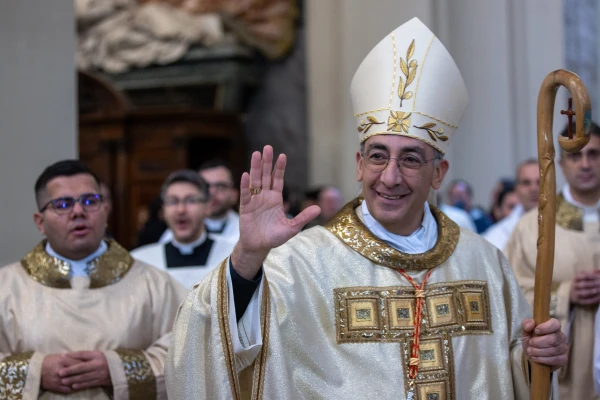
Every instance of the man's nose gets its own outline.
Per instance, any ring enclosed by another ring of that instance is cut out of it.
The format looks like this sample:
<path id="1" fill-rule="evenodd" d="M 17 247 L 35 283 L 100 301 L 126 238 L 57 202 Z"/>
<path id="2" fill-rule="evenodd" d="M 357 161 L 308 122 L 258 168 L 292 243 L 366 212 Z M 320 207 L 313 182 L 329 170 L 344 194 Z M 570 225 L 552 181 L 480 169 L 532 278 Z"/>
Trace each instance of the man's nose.
<path id="1" fill-rule="evenodd" d="M 75 202 L 72 212 L 72 216 L 78 216 L 85 215 L 85 210 L 82 205 L 78 202 Z"/>
<path id="2" fill-rule="evenodd" d="M 591 160 L 588 154 L 584 153 L 582 154 L 581 163 L 581 167 L 586 169 L 591 168 Z"/>
<path id="3" fill-rule="evenodd" d="M 386 167 L 381 173 L 380 180 L 388 187 L 392 187 L 402 182 L 403 177 L 399 168 L 397 160 L 393 159 L 390 159 Z"/>

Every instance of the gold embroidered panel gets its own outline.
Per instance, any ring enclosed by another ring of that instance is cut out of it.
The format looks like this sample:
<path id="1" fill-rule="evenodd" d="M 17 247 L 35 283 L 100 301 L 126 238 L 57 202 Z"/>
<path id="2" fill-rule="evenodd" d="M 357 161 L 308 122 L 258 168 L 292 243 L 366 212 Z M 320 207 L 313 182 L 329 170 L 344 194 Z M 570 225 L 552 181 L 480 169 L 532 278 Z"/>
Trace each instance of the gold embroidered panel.
<path id="1" fill-rule="evenodd" d="M 155 399 L 157 395 L 156 386 L 156 379 L 151 367 L 142 350 L 132 349 L 117 349 L 116 352 L 122 360 L 123 366 L 127 380 L 130 400 L 136 400 Z"/>
<path id="2" fill-rule="evenodd" d="M 23 397 L 23 393 L 27 377 L 29 365 L 29 362 L 34 352 L 27 352 L 13 355 L 6 357 L 0 361 L 0 399 L 13 400 L 21 400 Z"/>
<path id="3" fill-rule="evenodd" d="M 402 361 L 404 367 L 406 392 L 414 390 L 414 398 L 423 400 L 434 399 L 455 400 L 454 387 L 454 373 L 451 338 L 455 336 L 493 334 L 491 318 L 488 287 L 485 281 L 460 281 L 456 282 L 428 285 L 425 290 L 421 340 L 419 348 L 420 356 L 419 372 L 411 390 L 409 386 L 408 368 L 413 338 L 415 315 L 415 290 L 412 286 L 392 287 L 355 287 L 334 289 L 334 297 L 336 316 L 336 332 L 338 344 L 381 342 L 399 342 Z"/>

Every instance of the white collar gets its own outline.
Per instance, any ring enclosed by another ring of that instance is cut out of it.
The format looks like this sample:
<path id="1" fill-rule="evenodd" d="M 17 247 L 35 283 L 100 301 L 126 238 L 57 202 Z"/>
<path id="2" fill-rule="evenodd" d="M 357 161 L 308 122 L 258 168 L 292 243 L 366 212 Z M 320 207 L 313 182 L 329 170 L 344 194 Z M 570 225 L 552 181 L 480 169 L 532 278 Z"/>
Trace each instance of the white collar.
<path id="1" fill-rule="evenodd" d="M 516 217 L 518 218 L 522 217 L 525 211 L 523 205 L 519 203 L 513 209 L 509 215 L 512 217 Z"/>
<path id="2" fill-rule="evenodd" d="M 598 222 L 599 218 L 600 200 L 596 205 L 592 206 L 583 204 L 575 200 L 572 195 L 570 186 L 567 184 L 562 188 L 562 193 L 566 201 L 579 208 L 583 210 L 583 218 L 584 222 Z"/>
<path id="3" fill-rule="evenodd" d="M 391 233 L 384 228 L 369 212 L 366 201 L 362 201 L 361 209 L 365 224 L 372 233 L 387 244 L 402 252 L 410 254 L 421 254 L 427 252 L 435 246 L 438 236 L 437 224 L 432 214 L 428 203 L 424 203 L 424 214 L 422 222 L 419 228 L 409 236 L 403 236 Z"/>
<path id="4" fill-rule="evenodd" d="M 47 242 L 45 249 L 47 253 L 51 256 L 60 260 L 66 263 L 70 266 L 70 276 L 88 276 L 89 267 L 91 262 L 106 252 L 108 248 L 108 246 L 104 240 L 103 240 L 97 250 L 88 256 L 80 260 L 71 260 L 58 254 L 55 250 L 51 247 L 49 242 Z"/>
<path id="5" fill-rule="evenodd" d="M 223 228 L 224 226 L 228 221 L 230 216 L 231 210 L 228 210 L 227 214 L 224 217 L 220 218 L 205 218 L 204 223 L 210 231 L 217 231 Z"/>
<path id="6" fill-rule="evenodd" d="M 194 241 L 190 243 L 186 243 L 186 244 L 178 242 L 174 239 L 171 241 L 172 245 L 178 249 L 182 255 L 188 255 L 193 253 L 195 248 L 199 246 L 204 243 L 208 236 L 205 230 L 204 230 L 200 237 Z"/>

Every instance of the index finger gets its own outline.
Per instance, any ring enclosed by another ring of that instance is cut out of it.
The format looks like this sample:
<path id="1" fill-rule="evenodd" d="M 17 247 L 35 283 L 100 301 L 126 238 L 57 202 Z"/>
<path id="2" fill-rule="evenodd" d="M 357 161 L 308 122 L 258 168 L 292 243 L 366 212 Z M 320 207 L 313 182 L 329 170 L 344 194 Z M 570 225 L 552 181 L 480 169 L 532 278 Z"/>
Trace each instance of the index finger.
<path id="1" fill-rule="evenodd" d="M 561 329 L 560 323 L 557 319 L 552 318 L 551 319 L 547 321 L 537 325 L 535 329 L 535 334 L 538 335 L 545 335 L 555 333 L 560 331 Z"/>
<path id="2" fill-rule="evenodd" d="M 87 362 L 83 362 L 66 368 L 64 368 L 58 371 L 58 375 L 62 378 L 85 373 L 90 372 L 95 370 L 95 366 L 91 363 Z"/>
<path id="3" fill-rule="evenodd" d="M 97 356 L 98 352 L 92 351 L 78 351 L 76 352 L 66 353 L 65 356 L 73 358 L 84 361 L 87 361 L 93 359 Z"/>

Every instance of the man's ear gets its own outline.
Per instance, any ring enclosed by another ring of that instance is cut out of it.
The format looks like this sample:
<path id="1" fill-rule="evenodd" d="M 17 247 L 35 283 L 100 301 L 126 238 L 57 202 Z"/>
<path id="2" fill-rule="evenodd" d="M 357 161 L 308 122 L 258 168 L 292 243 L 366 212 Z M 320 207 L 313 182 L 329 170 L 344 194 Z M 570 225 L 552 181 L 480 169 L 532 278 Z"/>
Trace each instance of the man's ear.
<path id="1" fill-rule="evenodd" d="M 361 182 L 363 178 L 363 163 L 364 161 L 362 157 L 361 158 L 361 153 L 358 151 L 357 150 L 356 157 L 357 169 L 357 173 L 356 178 L 358 182 Z"/>
<path id="2" fill-rule="evenodd" d="M 36 226 L 42 235 L 46 235 L 45 230 L 43 225 L 44 217 L 43 213 L 37 212 L 36 211 L 33 215 L 33 219 Z"/>
<path id="3" fill-rule="evenodd" d="M 447 160 L 443 159 L 444 160 L 439 160 L 438 165 L 434 167 L 432 183 L 431 185 L 434 190 L 438 190 L 441 186 L 443 180 L 447 173 L 449 168 L 449 164 Z"/>

